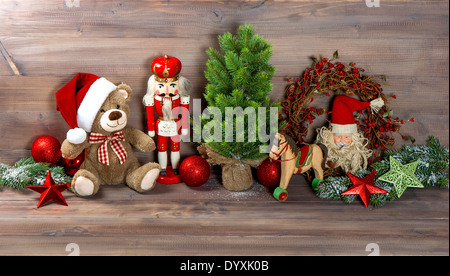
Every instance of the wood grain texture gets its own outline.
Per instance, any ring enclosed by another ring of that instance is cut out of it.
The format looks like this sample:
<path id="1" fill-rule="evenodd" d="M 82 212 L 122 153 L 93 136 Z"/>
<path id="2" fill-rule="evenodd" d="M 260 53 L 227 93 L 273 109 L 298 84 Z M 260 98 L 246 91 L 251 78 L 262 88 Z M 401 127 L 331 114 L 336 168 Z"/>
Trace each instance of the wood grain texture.
<path id="1" fill-rule="evenodd" d="M 95 197 L 90 199 L 78 198 L 69 192 L 63 192 L 69 207 L 53 204 L 36 209 L 38 194 L 31 191 L 17 191 L 3 190 L 0 194 L 0 255 L 66 255 L 65 248 L 68 243 L 78 243 L 81 255 L 200 255 L 205 256 L 228 255 L 367 255 L 366 244 L 377 243 L 380 247 L 380 255 L 448 255 L 448 189 L 408 189 L 401 198 L 378 208 L 365 208 L 359 199 L 349 205 L 338 201 L 320 200 L 300 175 L 294 176 L 289 189 L 289 200 L 281 204 L 272 198 L 270 190 L 256 182 L 249 191 L 236 193 L 224 190 L 216 173 L 203 187 L 191 188 L 184 185 L 159 185 L 151 192 L 139 194 L 126 187 L 103 187 Z"/>
<path id="2" fill-rule="evenodd" d="M 29 1 L 3 1 L 0 8 L 2 55 L 0 62 L 0 116 L 10 119 L 0 122 L 1 136 L 9 138 L 0 141 L 1 162 L 12 162 L 23 156 L 23 149 L 29 149 L 33 137 L 49 133 L 63 139 L 67 126 L 55 111 L 54 93 L 78 72 L 88 72 L 103 76 L 116 83 L 125 82 L 135 89 L 131 125 L 144 129 L 145 114 L 140 103 L 145 91 L 149 70 L 148 65 L 154 57 L 167 53 L 177 56 L 183 61 L 183 74 L 193 82 L 192 98 L 201 98 L 206 81 L 203 75 L 207 58 L 205 51 L 208 47 L 218 48 L 217 35 L 233 31 L 244 22 L 253 24 L 257 32 L 263 35 L 274 47 L 272 62 L 277 69 L 271 98 L 276 101 L 282 97 L 285 87 L 285 77 L 297 77 L 308 66 L 312 55 L 329 56 L 338 48 L 343 62 L 355 62 L 372 74 L 384 74 L 389 77 L 384 94 L 398 96 L 393 106 L 396 115 L 403 118 L 415 117 L 416 124 L 404 126 L 405 134 L 414 135 L 418 143 L 424 143 L 429 134 L 436 136 L 448 146 L 448 47 L 448 1 L 390 1 L 379 8 L 369 8 L 361 1 L 177 1 L 123 1 L 119 2 L 82 0 L 79 7 L 69 7 L 61 0 L 36 3 Z M 314 140 L 314 128 L 326 123 L 322 122 L 314 124 L 306 140 Z M 20 132 L 14 131 L 16 124 L 18 129 L 27 129 L 20 139 Z M 17 66 L 13 69 L 6 56 Z"/>
<path id="3" fill-rule="evenodd" d="M 55 92 L 79 72 L 88 72 L 104 77 L 115 83 L 125 82 L 134 89 L 129 125 L 145 131 L 145 113 L 141 103 L 150 73 L 149 64 L 153 58 L 167 53 L 179 57 L 183 64 L 182 74 L 193 83 L 192 98 L 202 98 L 206 81 L 203 75 L 207 59 L 205 52 L 209 47 L 218 48 L 217 36 L 226 32 L 234 33 L 240 24 L 249 23 L 273 45 L 274 52 L 271 62 L 277 69 L 270 98 L 275 101 L 283 96 L 287 77 L 297 77 L 311 64 L 310 56 L 330 56 L 338 49 L 343 63 L 355 62 L 370 74 L 388 76 L 387 84 L 383 84 L 384 94 L 398 96 L 390 103 L 395 115 L 406 119 L 414 117 L 415 122 L 403 126 L 402 133 L 416 137 L 417 144 L 424 144 L 429 135 L 434 135 L 449 147 L 449 1 L 380 0 L 380 8 L 368 8 L 362 0 L 330 1 L 291 0 L 247 1 L 140 1 L 80 0 L 80 7 L 69 7 L 64 0 L 2 0 L 0 11 L 0 163 L 12 163 L 30 155 L 31 144 L 37 136 L 49 134 L 63 141 L 68 127 L 56 109 Z M 107 187 L 93 199 L 80 199 L 67 192 L 68 208 L 54 204 L 35 209 L 38 195 L 30 191 L 0 191 L 0 255 L 65 255 L 66 243 L 75 242 L 80 245 L 82 255 L 366 255 L 365 248 L 368 243 L 379 243 L 382 255 L 448 255 L 448 189 L 408 189 L 401 198 L 380 208 L 366 209 L 357 201 L 350 205 L 318 199 L 302 176 L 294 176 L 289 188 L 289 201 L 283 204 L 275 202 L 268 190 L 256 183 L 251 190 L 243 193 L 232 193 L 221 188 L 217 170 L 206 186 L 194 189 L 182 185 L 160 186 L 150 193 L 138 194 L 125 187 Z M 197 153 L 190 143 L 182 143 L 182 158 Z M 306 140 L 314 140 L 314 129 L 325 124 L 324 120 L 315 120 Z M 141 162 L 154 161 L 155 154 L 136 153 Z M 330 105 L 328 97 L 314 99 L 317 106 Z M 405 143 L 397 136 L 398 147 Z"/>

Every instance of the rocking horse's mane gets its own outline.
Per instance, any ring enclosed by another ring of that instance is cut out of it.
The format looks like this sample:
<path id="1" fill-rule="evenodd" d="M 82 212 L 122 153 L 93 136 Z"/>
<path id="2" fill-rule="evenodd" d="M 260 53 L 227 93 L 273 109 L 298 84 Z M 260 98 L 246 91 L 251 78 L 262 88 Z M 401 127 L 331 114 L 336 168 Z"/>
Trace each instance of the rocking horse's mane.
<path id="1" fill-rule="evenodd" d="M 282 133 L 280 133 L 285 139 L 288 143 L 293 153 L 296 154 L 298 153 L 298 147 L 296 143 L 293 138 L 286 134 Z"/>

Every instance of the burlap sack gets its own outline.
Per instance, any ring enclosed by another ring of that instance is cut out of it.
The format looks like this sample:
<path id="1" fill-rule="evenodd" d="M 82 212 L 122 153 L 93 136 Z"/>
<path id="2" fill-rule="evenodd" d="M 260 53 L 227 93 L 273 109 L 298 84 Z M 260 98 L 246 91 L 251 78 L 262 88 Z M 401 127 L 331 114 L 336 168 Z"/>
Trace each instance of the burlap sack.
<path id="1" fill-rule="evenodd" d="M 196 148 L 202 156 L 207 160 L 209 164 L 214 165 L 221 165 L 222 169 L 222 183 L 224 187 L 228 190 L 233 191 L 243 191 L 248 189 L 252 186 L 253 182 L 251 167 L 257 167 L 262 160 L 250 160 L 240 161 L 234 158 L 228 158 L 223 156 L 216 152 L 211 148 L 203 144 Z"/>

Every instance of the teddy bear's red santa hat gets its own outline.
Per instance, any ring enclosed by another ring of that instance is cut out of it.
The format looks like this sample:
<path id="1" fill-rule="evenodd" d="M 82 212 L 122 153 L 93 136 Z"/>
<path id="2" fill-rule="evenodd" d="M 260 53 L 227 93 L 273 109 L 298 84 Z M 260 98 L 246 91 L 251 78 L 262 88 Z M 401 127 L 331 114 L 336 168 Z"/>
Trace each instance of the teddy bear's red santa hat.
<path id="1" fill-rule="evenodd" d="M 101 78 L 95 75 L 87 73 L 79 73 L 62 88 L 56 92 L 56 98 L 57 110 L 59 110 L 71 129 L 67 134 L 67 138 L 71 143 L 78 144 L 82 143 L 86 138 L 86 132 L 91 132 L 92 125 L 99 110 L 110 93 L 116 89 L 116 86 L 112 83 L 104 78 Z"/>

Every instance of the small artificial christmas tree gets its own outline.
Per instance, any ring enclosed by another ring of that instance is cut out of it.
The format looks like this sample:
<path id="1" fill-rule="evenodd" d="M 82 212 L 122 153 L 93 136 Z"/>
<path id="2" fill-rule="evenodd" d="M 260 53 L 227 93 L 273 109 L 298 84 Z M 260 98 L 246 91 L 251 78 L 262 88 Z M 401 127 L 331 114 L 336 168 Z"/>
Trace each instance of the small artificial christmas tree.
<path id="1" fill-rule="evenodd" d="M 281 106 L 275 103 L 271 103 L 268 96 L 272 89 L 271 80 L 276 70 L 269 62 L 272 55 L 272 45 L 255 32 L 252 25 L 241 25 L 235 37 L 230 33 L 226 33 L 218 37 L 221 52 L 210 47 L 206 52 L 209 57 L 205 76 L 208 81 L 206 86 L 204 96 L 208 104 L 208 109 L 213 116 L 202 116 L 202 140 L 203 144 L 198 150 L 208 157 L 208 161 L 212 164 L 219 164 L 223 166 L 222 176 L 224 187 L 234 191 L 241 191 L 249 188 L 252 183 L 252 178 L 250 166 L 256 167 L 268 153 L 261 152 L 260 147 L 268 144 L 258 135 L 262 132 L 266 135 L 278 132 L 278 111 Z M 258 114 L 258 118 L 249 115 L 248 111 Z M 275 118 L 276 124 L 270 123 L 271 115 Z M 217 118 L 218 114 L 225 115 L 225 119 Z M 271 111 L 271 106 L 275 108 L 275 116 Z M 229 117 L 230 112 L 234 112 L 235 116 Z M 262 116 L 259 110 L 265 110 Z"/>

